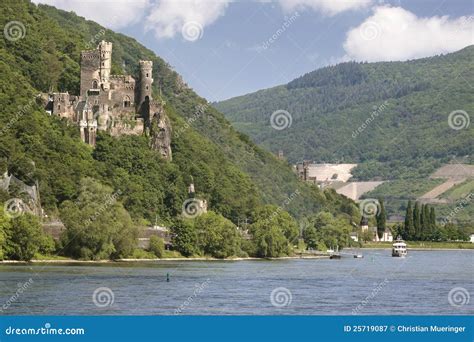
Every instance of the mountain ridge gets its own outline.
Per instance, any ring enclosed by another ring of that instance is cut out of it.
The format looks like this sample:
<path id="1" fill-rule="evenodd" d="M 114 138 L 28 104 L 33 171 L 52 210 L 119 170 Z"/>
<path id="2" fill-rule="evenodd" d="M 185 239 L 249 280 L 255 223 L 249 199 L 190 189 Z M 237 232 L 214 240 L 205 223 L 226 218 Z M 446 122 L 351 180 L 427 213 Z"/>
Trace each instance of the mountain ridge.
<path id="1" fill-rule="evenodd" d="M 458 52 L 402 62 L 388 62 L 366 63 L 348 62 L 315 70 L 299 77 L 288 83 L 215 103 L 215 107 L 224 113 L 237 129 L 247 134 L 258 144 L 274 152 L 282 150 L 290 161 L 294 163 L 305 159 L 321 162 L 355 162 L 361 164 L 355 171 L 355 180 L 369 180 L 377 176 L 387 179 L 407 178 L 415 176 L 426 176 L 442 163 L 468 155 L 468 162 L 472 162 L 472 147 L 464 142 L 473 140 L 472 130 L 466 129 L 454 130 L 448 124 L 448 114 L 459 109 L 468 113 L 474 112 L 473 98 L 470 84 L 474 83 L 474 74 L 469 62 L 474 56 L 474 46 L 468 46 Z M 277 132 L 269 125 L 270 115 L 276 110 L 284 110 L 290 113 L 293 125 Z M 355 130 L 364 125 L 368 119 L 371 123 L 357 136 L 352 136 Z M 441 146 L 438 138 L 446 136 L 447 146 Z M 375 119 L 369 120 L 374 111 L 382 107 Z M 393 139 L 397 146 L 388 144 Z M 405 163 L 396 163 L 402 159 Z"/>
<path id="2" fill-rule="evenodd" d="M 283 207 L 298 219 L 324 209 L 351 217 L 354 208 L 348 210 L 349 202 L 334 193 L 322 191 L 299 182 L 289 166 L 254 144 L 244 135 L 237 132 L 220 112 L 209 106 L 206 100 L 198 96 L 165 61 L 133 39 L 114 32 L 74 14 L 46 5 L 35 5 L 25 0 L 3 2 L 1 8 L 2 25 L 14 20 L 22 23 L 26 30 L 24 37 L 14 41 L 3 39 L 0 43 L 0 67 L 2 74 L 0 102 L 3 108 L 0 123 L 10 128 L 0 135 L 2 167 L 27 183 L 38 179 L 44 209 L 54 217 L 63 202 L 76 200 L 80 190 L 81 178 L 91 177 L 115 190 L 122 189 L 120 199 L 135 221 L 150 224 L 158 216 L 160 224 L 170 224 L 181 212 L 181 206 L 187 197 L 187 187 L 193 178 L 198 194 L 209 201 L 210 209 L 236 222 L 250 216 L 256 206 L 269 203 Z M 106 134 L 99 134 L 95 151 L 81 143 L 76 129 L 66 121 L 46 116 L 41 103 L 34 100 L 37 94 L 53 91 L 66 91 L 79 94 L 79 67 L 80 51 L 93 47 L 101 40 L 113 42 L 112 73 L 137 75 L 139 59 L 153 60 L 154 97 L 164 99 L 166 112 L 171 120 L 174 135 L 172 139 L 173 162 L 166 162 L 148 148 L 146 137 L 125 136 L 115 139 Z M 14 115 L 23 104 L 29 107 L 27 115 Z M 285 204 L 288 197 L 296 191 L 300 194 L 289 205 Z M 196 120 L 196 113 L 203 105 L 205 110 Z"/>

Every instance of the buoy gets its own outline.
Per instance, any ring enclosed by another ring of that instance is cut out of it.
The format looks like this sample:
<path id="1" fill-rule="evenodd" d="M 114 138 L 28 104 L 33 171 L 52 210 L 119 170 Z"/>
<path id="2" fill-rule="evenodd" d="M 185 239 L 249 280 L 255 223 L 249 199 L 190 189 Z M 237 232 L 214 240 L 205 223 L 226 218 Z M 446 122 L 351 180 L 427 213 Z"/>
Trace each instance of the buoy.
<path id="1" fill-rule="evenodd" d="M 170 280 L 169 273 L 167 273 L 166 277 L 166 281 L 169 282 Z"/>

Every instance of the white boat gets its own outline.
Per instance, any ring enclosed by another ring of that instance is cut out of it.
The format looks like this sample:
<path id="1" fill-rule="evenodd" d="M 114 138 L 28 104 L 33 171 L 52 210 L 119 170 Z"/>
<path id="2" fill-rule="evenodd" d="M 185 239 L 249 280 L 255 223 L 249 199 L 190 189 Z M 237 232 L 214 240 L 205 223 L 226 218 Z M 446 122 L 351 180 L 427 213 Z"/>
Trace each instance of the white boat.
<path id="1" fill-rule="evenodd" d="M 406 257 L 407 253 L 407 246 L 405 242 L 400 238 L 402 237 L 398 237 L 396 241 L 393 243 L 392 248 L 392 257 Z"/>

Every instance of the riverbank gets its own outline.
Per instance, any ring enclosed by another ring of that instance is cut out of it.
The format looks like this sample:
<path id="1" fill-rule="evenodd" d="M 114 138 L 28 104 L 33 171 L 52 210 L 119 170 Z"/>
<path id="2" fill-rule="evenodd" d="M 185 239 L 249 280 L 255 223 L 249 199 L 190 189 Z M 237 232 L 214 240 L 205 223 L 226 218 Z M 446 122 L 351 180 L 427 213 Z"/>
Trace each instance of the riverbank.
<path id="1" fill-rule="evenodd" d="M 406 241 L 408 250 L 474 250 L 474 243 L 468 242 L 440 242 L 418 241 Z M 364 244 L 363 249 L 388 249 L 392 248 L 392 242 L 370 242 Z"/>
<path id="2" fill-rule="evenodd" d="M 269 260 L 314 259 L 329 259 L 329 255 L 324 255 L 303 255 L 269 258 L 244 257 L 240 257 L 221 259 L 209 257 L 182 257 L 178 258 L 174 257 L 164 258 L 128 258 L 113 260 L 80 260 L 63 258 L 59 259 L 33 259 L 29 261 L 6 260 L 0 261 L 0 264 L 21 264 L 34 263 L 41 264 L 41 263 L 56 264 L 107 264 L 123 262 L 127 263 L 138 262 L 148 262 L 171 261 L 240 261 L 263 260 Z"/>

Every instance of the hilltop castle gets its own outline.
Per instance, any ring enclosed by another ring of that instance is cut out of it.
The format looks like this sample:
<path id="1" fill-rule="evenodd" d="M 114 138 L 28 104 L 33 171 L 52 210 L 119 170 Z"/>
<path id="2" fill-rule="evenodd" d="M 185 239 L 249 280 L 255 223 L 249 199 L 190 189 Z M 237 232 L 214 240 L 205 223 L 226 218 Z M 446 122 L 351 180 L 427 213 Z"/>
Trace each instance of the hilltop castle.
<path id="1" fill-rule="evenodd" d="M 162 104 L 152 99 L 152 88 L 153 80 L 152 75 L 153 65 L 152 61 L 139 61 L 139 83 L 131 75 L 111 75 L 112 43 L 101 41 L 95 50 L 81 51 L 80 95 L 71 95 L 67 92 L 51 94 L 47 108 L 50 114 L 69 119 L 79 126 L 82 141 L 94 146 L 98 130 L 108 131 L 111 135 L 116 136 L 127 134 L 137 135 L 146 134 L 151 136 L 151 147 L 159 151 L 165 159 L 171 160 L 171 126 Z"/>

